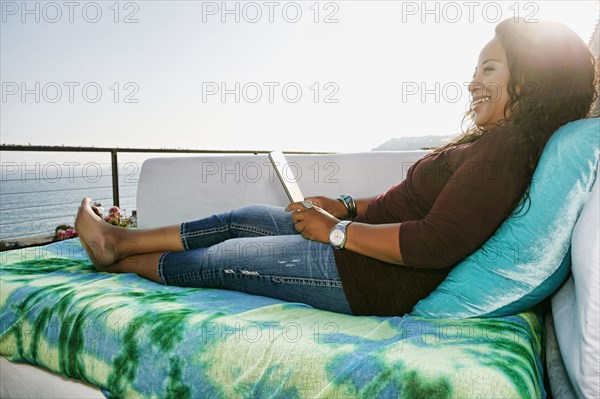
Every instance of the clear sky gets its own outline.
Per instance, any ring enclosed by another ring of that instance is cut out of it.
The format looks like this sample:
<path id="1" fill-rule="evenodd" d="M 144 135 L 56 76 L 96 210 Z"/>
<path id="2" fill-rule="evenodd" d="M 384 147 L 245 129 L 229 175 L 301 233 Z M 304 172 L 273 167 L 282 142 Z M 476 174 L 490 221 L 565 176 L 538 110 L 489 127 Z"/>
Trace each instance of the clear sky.
<path id="1" fill-rule="evenodd" d="M 549 19 L 564 22 L 588 42 L 598 11 L 598 1 L 499 1 L 493 2 L 293 1 L 100 1 L 46 2 L 0 1 L 0 71 L 2 86 L 0 133 L 2 144 L 21 144 L 171 148 L 324 151 L 367 151 L 393 137 L 429 135 L 456 135 L 469 100 L 466 89 L 480 49 L 492 38 L 496 22 L 518 15 L 532 22 Z M 3 161 L 25 159 L 23 154 L 3 153 Z"/>

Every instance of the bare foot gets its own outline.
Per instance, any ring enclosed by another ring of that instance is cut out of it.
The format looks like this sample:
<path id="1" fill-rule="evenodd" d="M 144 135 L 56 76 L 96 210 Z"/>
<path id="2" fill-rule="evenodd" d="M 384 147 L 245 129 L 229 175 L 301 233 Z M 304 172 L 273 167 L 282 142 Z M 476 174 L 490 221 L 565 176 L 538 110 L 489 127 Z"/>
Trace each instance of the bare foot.
<path id="1" fill-rule="evenodd" d="M 107 267 L 121 260 L 118 249 L 119 240 L 118 235 L 120 233 L 119 228 L 106 223 L 90 205 L 92 199 L 84 198 L 78 211 L 75 223 L 75 227 L 83 247 L 98 270 L 105 271 Z"/>

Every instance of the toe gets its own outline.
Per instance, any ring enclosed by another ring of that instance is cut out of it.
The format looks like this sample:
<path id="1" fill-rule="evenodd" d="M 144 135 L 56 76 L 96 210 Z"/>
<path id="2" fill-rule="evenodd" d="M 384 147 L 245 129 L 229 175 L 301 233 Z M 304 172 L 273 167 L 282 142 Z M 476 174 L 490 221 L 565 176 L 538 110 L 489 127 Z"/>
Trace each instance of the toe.
<path id="1" fill-rule="evenodd" d="M 94 205 L 91 207 L 93 211 L 97 216 L 102 217 L 103 217 L 103 215 L 100 211 L 100 209 L 96 206 Z"/>

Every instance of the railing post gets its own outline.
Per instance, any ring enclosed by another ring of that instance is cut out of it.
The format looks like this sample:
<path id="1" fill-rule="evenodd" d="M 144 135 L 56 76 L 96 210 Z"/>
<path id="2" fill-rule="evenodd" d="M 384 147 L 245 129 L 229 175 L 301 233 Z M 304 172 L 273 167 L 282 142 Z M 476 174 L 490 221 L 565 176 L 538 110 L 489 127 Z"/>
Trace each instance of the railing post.
<path id="1" fill-rule="evenodd" d="M 120 206 L 119 201 L 119 185 L 118 168 L 117 149 L 113 148 L 111 151 L 112 176 L 113 201 L 113 205 L 118 207 Z"/>

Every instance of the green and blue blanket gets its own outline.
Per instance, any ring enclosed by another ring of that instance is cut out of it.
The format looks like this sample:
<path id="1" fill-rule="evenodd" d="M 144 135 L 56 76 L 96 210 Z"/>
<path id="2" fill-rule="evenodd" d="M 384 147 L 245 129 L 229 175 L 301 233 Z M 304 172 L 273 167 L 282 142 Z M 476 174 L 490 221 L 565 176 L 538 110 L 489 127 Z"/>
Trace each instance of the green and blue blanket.
<path id="1" fill-rule="evenodd" d="M 108 398 L 311 398 L 315 397 L 364 398 L 458 398 L 545 397 L 541 363 L 542 329 L 539 317 L 531 312 L 500 318 L 453 320 L 406 317 L 356 317 L 317 310 L 301 303 L 287 303 L 274 299 L 225 290 L 167 287 L 130 274 L 98 273 L 91 264 L 76 238 L 45 246 L 0 252 L 0 354 L 13 361 L 27 362 L 98 386 Z"/>

